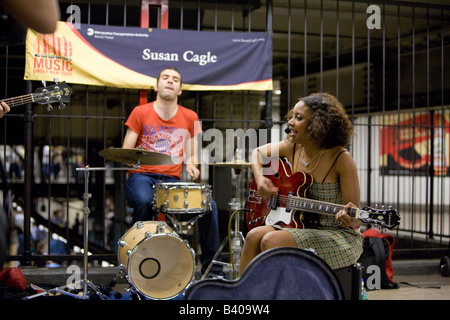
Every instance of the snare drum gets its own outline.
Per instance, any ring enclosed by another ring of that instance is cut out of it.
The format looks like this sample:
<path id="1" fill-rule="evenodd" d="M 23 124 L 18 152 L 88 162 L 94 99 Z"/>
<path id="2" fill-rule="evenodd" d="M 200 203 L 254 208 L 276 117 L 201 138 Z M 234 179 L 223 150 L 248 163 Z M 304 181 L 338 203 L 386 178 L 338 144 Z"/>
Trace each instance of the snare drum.
<path id="1" fill-rule="evenodd" d="M 133 227 L 126 232 L 119 240 L 118 254 L 119 266 L 120 271 L 124 274 L 127 281 L 137 292 L 149 299 L 170 299 L 175 297 L 181 293 L 190 285 L 193 280 L 195 271 L 195 256 L 194 252 L 185 241 L 181 240 L 177 233 L 172 230 L 164 221 L 147 221 L 145 222 L 136 222 Z"/>
<path id="2" fill-rule="evenodd" d="M 192 213 L 202 214 L 211 210 L 211 190 L 209 185 L 203 184 L 183 182 L 173 182 L 169 183 L 158 183 L 153 186 L 154 192 L 154 210 L 169 214 Z"/>

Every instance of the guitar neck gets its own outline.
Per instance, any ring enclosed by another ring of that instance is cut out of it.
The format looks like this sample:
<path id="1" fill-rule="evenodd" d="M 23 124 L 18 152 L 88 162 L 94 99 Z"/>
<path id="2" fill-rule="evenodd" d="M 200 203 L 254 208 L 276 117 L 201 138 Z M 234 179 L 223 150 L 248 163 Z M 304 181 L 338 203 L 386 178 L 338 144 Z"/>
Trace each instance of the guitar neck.
<path id="1" fill-rule="evenodd" d="M 11 98 L 8 98 L 0 100 L 0 102 L 5 102 L 11 107 L 13 107 L 29 103 L 34 102 L 33 94 L 28 94 L 24 95 Z"/>
<path id="2" fill-rule="evenodd" d="M 344 206 L 342 205 L 325 202 L 289 195 L 286 206 L 286 210 L 288 211 L 292 209 L 322 214 L 335 215 L 341 210 L 344 210 Z M 357 217 L 359 210 L 358 208 L 350 208 L 347 213 L 353 218 Z"/>

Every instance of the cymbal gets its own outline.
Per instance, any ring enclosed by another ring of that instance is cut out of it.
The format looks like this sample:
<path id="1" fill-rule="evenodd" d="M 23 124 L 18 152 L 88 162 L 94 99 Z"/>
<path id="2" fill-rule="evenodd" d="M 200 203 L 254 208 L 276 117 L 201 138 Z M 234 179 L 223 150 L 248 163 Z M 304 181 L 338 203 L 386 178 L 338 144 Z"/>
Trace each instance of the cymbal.
<path id="1" fill-rule="evenodd" d="M 105 149 L 99 152 L 99 155 L 106 159 L 124 164 L 130 164 L 153 165 L 173 165 L 179 163 L 179 158 L 156 152 L 148 151 L 143 149 L 133 148 L 129 149 L 125 148 L 108 148 L 110 149 Z"/>
<path id="2" fill-rule="evenodd" d="M 246 168 L 251 166 L 251 163 L 247 162 L 243 160 L 232 160 L 234 161 L 225 162 L 221 162 L 213 163 L 213 165 L 221 167 L 228 167 L 236 169 L 241 169 Z"/>

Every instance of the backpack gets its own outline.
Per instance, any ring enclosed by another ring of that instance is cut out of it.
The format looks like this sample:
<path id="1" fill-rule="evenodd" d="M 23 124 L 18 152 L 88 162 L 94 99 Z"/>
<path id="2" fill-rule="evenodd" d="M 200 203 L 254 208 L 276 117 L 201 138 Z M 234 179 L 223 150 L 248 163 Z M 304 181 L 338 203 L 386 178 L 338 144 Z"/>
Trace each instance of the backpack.
<path id="1" fill-rule="evenodd" d="M 375 289 L 368 286 L 368 279 L 374 273 L 368 272 L 369 266 L 374 265 L 378 266 L 380 269 L 380 289 L 394 289 L 400 287 L 393 279 L 394 273 L 392 263 L 392 255 L 395 244 L 395 239 L 392 235 L 386 234 L 381 234 L 377 229 L 369 229 L 362 233 L 364 237 L 363 248 L 363 252 L 358 260 L 363 268 L 362 277 L 364 281 L 365 285 L 368 290 Z"/>

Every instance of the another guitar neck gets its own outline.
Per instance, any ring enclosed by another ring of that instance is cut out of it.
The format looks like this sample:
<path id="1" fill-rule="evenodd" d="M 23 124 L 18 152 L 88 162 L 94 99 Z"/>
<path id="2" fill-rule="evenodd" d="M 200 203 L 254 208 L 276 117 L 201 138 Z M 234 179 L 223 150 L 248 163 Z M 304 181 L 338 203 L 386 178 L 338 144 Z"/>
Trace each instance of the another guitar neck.
<path id="1" fill-rule="evenodd" d="M 19 96 L 11 98 L 8 98 L 0 100 L 0 102 L 5 102 L 11 107 L 13 107 L 29 103 L 34 102 L 33 95 L 34 94 L 27 94 L 25 95 Z"/>
<path id="2" fill-rule="evenodd" d="M 330 203 L 304 198 L 289 195 L 286 206 L 286 210 L 288 211 L 292 209 L 305 211 L 310 212 L 326 214 L 332 215 L 336 215 L 339 211 L 344 209 L 344 206 L 342 205 Z M 359 210 L 358 208 L 350 208 L 347 213 L 352 217 L 356 217 Z"/>

